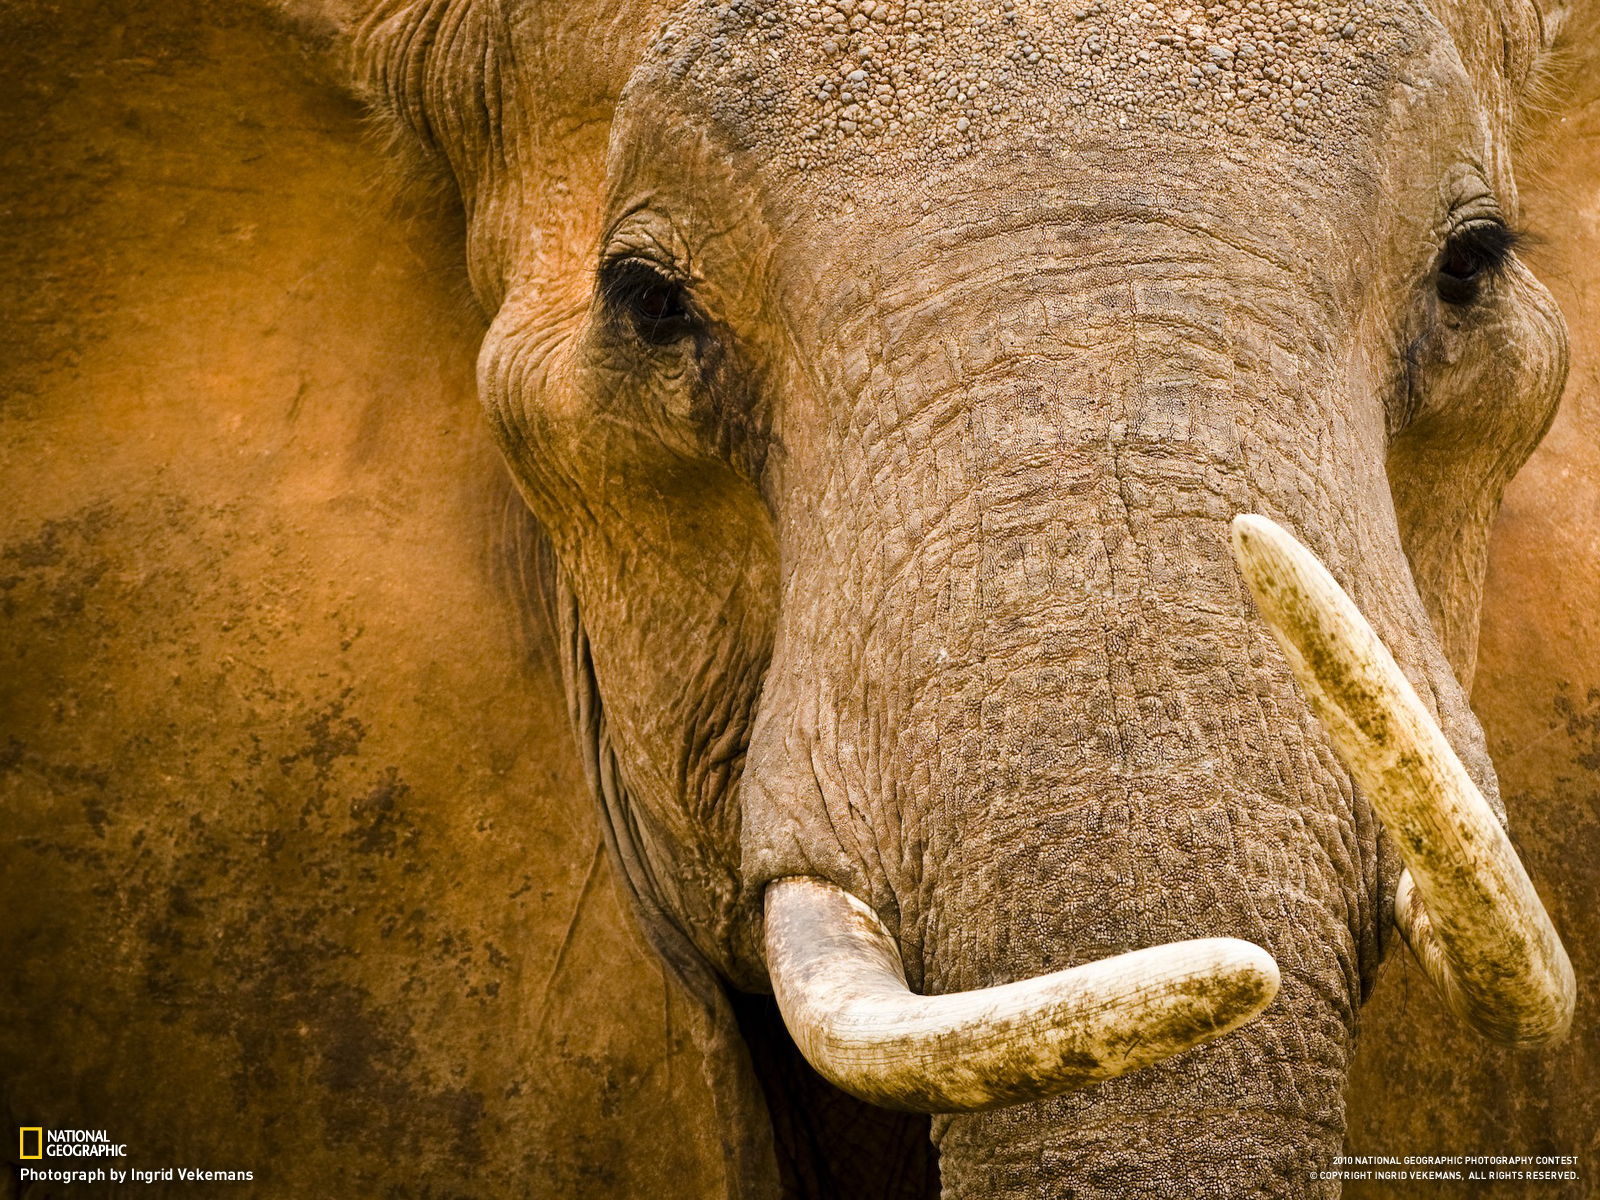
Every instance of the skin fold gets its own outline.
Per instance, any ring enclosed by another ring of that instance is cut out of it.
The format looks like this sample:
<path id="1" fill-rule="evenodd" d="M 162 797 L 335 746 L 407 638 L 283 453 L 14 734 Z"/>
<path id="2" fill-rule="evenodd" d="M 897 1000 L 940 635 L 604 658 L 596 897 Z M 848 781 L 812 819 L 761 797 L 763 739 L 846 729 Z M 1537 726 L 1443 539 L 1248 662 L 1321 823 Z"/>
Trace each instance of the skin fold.
<path id="1" fill-rule="evenodd" d="M 1338 1195 L 1312 1174 L 1342 1150 L 1428 1152 L 1470 1055 L 1506 1104 L 1538 1105 L 1577 1083 L 1477 1048 L 1406 975 L 1407 1012 L 1379 997 L 1377 1057 L 1360 1013 L 1391 953 L 1396 856 L 1314 720 L 1228 556 L 1229 519 L 1260 511 L 1310 546 L 1369 617 L 1501 816 L 1493 754 L 1522 775 L 1542 707 L 1492 691 L 1487 744 L 1466 691 L 1534 653 L 1477 621 L 1500 496 L 1551 422 L 1567 369 L 1563 317 L 1516 247 L 1463 294 L 1439 275 L 1465 225 L 1524 222 L 1514 173 L 1574 28 L 1527 4 L 1370 3 L 1316 29 L 1308 11 L 1163 5 L 870 7 L 831 18 L 783 5 L 349 1 L 285 4 L 191 40 L 183 12 L 125 30 L 78 22 L 138 157 L 116 210 L 86 207 L 44 154 L 25 174 L 14 258 L 81 291 L 100 324 L 63 351 L 37 323 L 18 361 L 17 445 L 66 464 L 6 528 L 8 618 L 16 630 L 6 779 L 26 825 L 5 893 L 27 964 L 5 994 L 4 1107 L 21 1123 L 140 1108 L 165 1083 L 141 1146 L 280 1164 L 261 1194 L 502 1194 L 946 1197 Z M 1043 1102 L 933 1119 L 868 1106 L 827 1085 L 798 1055 L 769 994 L 761 907 L 768 882 L 820 875 L 871 906 L 922 994 L 979 989 L 1174 940 L 1228 935 L 1265 946 L 1283 973 L 1277 1000 L 1240 1030 L 1156 1066 Z M 37 90 L 73 96 L 25 145 L 70 144 L 103 168 L 98 94 L 75 77 Z M 443 214 L 379 219 L 364 190 L 387 171 L 443 195 Z M 337 68 L 286 109 L 273 88 L 316 56 Z M 189 85 L 208 123 L 145 129 Z M 1390 1094 L 1402 1046 L 1422 1042 L 1424 1085 Z M 1535 796 L 1550 845 L 1566 776 Z M 1564 728 L 1581 742 L 1588 702 L 1565 686 Z M 1545 478 L 1518 518 L 1557 521 Z M 137 263 L 121 228 L 168 231 Z M 49 1085 L 32 1064 L 44 1045 L 68 1064 Z M 1562 571 L 1525 550 L 1523 568 L 1554 588 Z M 1559 928 L 1584 906 L 1567 893 L 1550 903 Z M 206 747 L 153 735 L 203 727 Z"/>

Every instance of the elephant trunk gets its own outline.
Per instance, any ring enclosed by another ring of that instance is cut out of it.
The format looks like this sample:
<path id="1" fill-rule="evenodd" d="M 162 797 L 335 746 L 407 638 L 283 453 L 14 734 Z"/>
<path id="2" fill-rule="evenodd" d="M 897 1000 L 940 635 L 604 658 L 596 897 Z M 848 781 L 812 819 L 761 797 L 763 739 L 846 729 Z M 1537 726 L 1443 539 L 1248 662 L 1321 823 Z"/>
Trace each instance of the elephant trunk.
<path id="1" fill-rule="evenodd" d="M 1001 339 L 990 363 L 970 354 L 944 401 L 867 384 L 881 436 L 855 439 L 864 459 L 812 467 L 825 484 L 785 533 L 787 562 L 783 620 L 746 766 L 744 844 L 753 882 L 819 877 L 863 900 L 901 961 L 908 991 L 949 999 L 1196 939 L 1234 939 L 1260 947 L 1275 961 L 1282 988 L 1261 1015 L 1210 1041 L 1126 1074 L 1091 1072 L 1081 1090 L 934 1120 L 947 1197 L 1022 1197 L 1068 1183 L 1077 1195 L 1324 1194 L 1315 1172 L 1338 1152 L 1355 1010 L 1376 972 L 1397 866 L 1381 856 L 1376 816 L 1346 775 L 1255 608 L 1229 553 L 1229 523 L 1236 513 L 1267 510 L 1298 529 L 1336 571 L 1359 578 L 1358 594 L 1409 670 L 1429 683 L 1449 732 L 1490 787 L 1477 730 L 1420 613 L 1381 480 L 1381 428 L 1342 425 L 1334 398 L 1284 377 L 1219 372 L 1217 347 L 1191 345 L 1159 366 L 1167 381 L 1130 374 L 1123 348 L 1080 328 L 1071 356 L 1023 338 Z M 1277 364 L 1269 349 L 1230 346 L 1227 361 Z M 1189 311 L 1173 318 L 1187 329 L 1222 327 Z M 941 369 L 922 355 L 908 373 Z"/>
<path id="2" fill-rule="evenodd" d="M 782 1014 L 806 1058 L 838 1087 L 889 1107 L 931 1112 L 975 1111 L 1047 1097 L 1150 1065 L 1231 1030 L 1258 1013 L 1277 995 L 1277 964 L 1258 947 L 1236 939 L 1208 938 L 1156 947 L 1014 983 L 928 1000 L 909 992 L 899 951 L 874 912 L 855 896 L 818 878 L 794 878 L 773 882 L 766 894 L 766 958 Z M 1407 867 L 1394 903 L 1399 930 L 1452 1008 L 1487 1035 L 1513 1045 L 1539 1045 L 1564 1038 L 1572 1017 L 1575 984 L 1566 952 L 1496 816 L 1386 650 L 1339 585 L 1291 535 L 1266 518 L 1246 514 L 1231 523 L 1236 560 L 1304 691 L 1355 780 L 1399 839 Z M 1417 891 L 1416 871 L 1432 896 L 1431 906 Z"/>
<path id="3" fill-rule="evenodd" d="M 992 758 L 951 789 L 969 793 L 932 890 L 922 950 L 926 990 L 944 995 L 1190 938 L 1236 938 L 1263 948 L 1278 965 L 1281 989 L 1264 1014 L 1208 1044 L 1097 1086 L 1002 1110 L 943 1117 L 936 1127 L 946 1197 L 1032 1197 L 1043 1180 L 1077 1185 L 1078 1196 L 1320 1194 L 1312 1174 L 1338 1153 L 1343 1129 L 1342 1095 L 1357 1004 L 1376 967 L 1382 888 L 1371 813 L 1357 810 L 1303 703 L 1258 632 L 1227 553 L 1225 515 L 1179 513 L 1153 524 L 1153 552 L 1142 562 L 1122 560 L 1107 573 L 1119 606 L 1098 611 L 1089 638 L 1068 626 L 1053 655 L 990 664 L 999 710 L 985 724 Z M 1191 511 L 1204 500 L 1171 497 Z"/>

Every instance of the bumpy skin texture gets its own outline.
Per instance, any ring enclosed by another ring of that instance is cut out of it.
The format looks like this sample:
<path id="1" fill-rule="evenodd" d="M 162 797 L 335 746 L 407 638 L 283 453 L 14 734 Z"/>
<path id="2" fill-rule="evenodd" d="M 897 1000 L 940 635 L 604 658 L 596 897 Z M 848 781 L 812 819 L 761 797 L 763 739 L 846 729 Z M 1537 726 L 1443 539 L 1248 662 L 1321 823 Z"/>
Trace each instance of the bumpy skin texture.
<path id="1" fill-rule="evenodd" d="M 1544 427 L 1561 373 L 1559 318 L 1516 263 L 1471 307 L 1444 308 L 1429 288 L 1450 209 L 1490 194 L 1514 217 L 1507 133 L 1537 42 L 1530 8 L 1363 6 L 1350 39 L 1313 29 L 1257 51 L 1315 76 L 1307 116 L 1257 130 L 1210 74 L 1148 121 L 1057 87 L 1088 37 L 1030 6 L 1015 15 L 1048 66 L 987 80 L 1029 120 L 933 100 L 918 67 L 992 52 L 970 9 L 928 5 L 915 36 L 862 17 L 867 62 L 827 24 L 777 32 L 756 6 L 658 11 L 647 5 L 435 3 L 314 11 L 415 149 L 442 162 L 467 211 L 465 261 L 490 329 L 479 364 L 482 398 L 550 553 L 509 536 L 493 463 L 436 420 L 440 394 L 461 405 L 460 361 L 418 362 L 454 309 L 435 290 L 449 257 L 407 267 L 396 246 L 446 244 L 436 225 L 399 230 L 344 206 L 376 164 L 344 143 L 350 110 L 287 126 L 269 174 L 218 132 L 160 138 L 193 153 L 152 170 L 186 196 L 283 187 L 281 161 L 323 185 L 265 192 L 260 211 L 302 214 L 257 258 L 181 227 L 139 261 L 113 235 L 176 215 L 248 234 L 232 208 L 175 205 L 137 176 L 111 229 L 83 221 L 41 148 L 14 257 L 48 280 L 67 232 L 74 318 L 28 351 L 12 475 L 51 449 L 63 478 L 8 531 L 16 651 L 60 668 L 16 673 L 7 790 L 36 829 L 7 862 L 6 895 L 27 931 L 8 1004 L 7 1103 L 17 1118 L 145 1110 L 151 1147 L 215 1151 L 217 1110 L 234 1113 L 232 1149 L 298 1165 L 263 1190 L 422 1194 L 660 1194 L 662 1174 L 686 1194 L 925 1195 L 939 1186 L 922 1123 L 880 1124 L 797 1065 L 764 999 L 723 990 L 761 987 L 759 887 L 781 871 L 820 871 L 866 897 L 900 938 L 914 984 L 932 991 L 979 985 L 1175 937 L 1227 932 L 1261 940 L 1286 970 L 1279 1005 L 1228 1041 L 1076 1097 L 935 1125 L 948 1195 L 1320 1194 L 1305 1173 L 1338 1149 L 1355 1014 L 1377 971 L 1393 869 L 1365 804 L 1353 797 L 1226 564 L 1225 520 L 1252 507 L 1292 524 L 1366 606 L 1486 786 L 1492 774 L 1454 675 L 1471 676 L 1484 538 L 1501 488 Z M 690 336 L 654 346 L 596 292 L 597 262 L 633 255 L 684 274 L 702 320 Z M 823 140 L 831 76 L 909 88 L 932 133 Z M 672 971 L 665 980 L 625 940 L 564 746 L 563 690 L 623 889 Z M 280 111 L 281 98 L 211 42 L 156 62 L 209 64 L 222 113 Z M 169 96 L 138 55 L 95 45 L 108 94 Z M 333 228 L 344 291 L 308 298 L 307 233 Z M 1427 1122 L 1449 1088 L 1405 1092 L 1393 1077 L 1357 1092 Z M 196 276 L 243 331 L 241 349 L 192 324 Z M 1084 16 L 1115 47 L 1153 18 L 1113 2 Z M 141 32 L 156 47 L 212 25 L 179 11 Z M 311 454 L 280 442 L 325 387 Z M 1554 712 L 1581 739 L 1587 700 L 1568 686 Z M 231 700 L 227 638 L 259 682 Z M 540 575 L 554 603 L 506 629 Z M 135 1012 L 141 1054 L 105 1031 Z M 49 1077 L 32 1067 L 39 1046 L 70 1057 Z M 146 1110 L 148 1081 L 167 1080 L 171 1107 Z M 284 290 L 303 336 L 279 332 Z M 227 417 L 203 441 L 193 411 Z M 1484 666 L 1518 657 L 1490 637 Z M 1189 79 L 1168 43 L 1151 58 Z M 111 903 L 132 933 L 95 923 Z M 175 702 L 145 695 L 172 673 Z"/>

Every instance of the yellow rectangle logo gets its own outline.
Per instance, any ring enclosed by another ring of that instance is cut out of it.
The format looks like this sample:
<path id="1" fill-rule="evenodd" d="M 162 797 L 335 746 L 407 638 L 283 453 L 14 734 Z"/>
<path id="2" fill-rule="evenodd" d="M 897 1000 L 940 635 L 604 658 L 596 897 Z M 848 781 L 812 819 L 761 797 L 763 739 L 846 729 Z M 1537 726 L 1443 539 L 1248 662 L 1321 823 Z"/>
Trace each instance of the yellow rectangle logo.
<path id="1" fill-rule="evenodd" d="M 24 1159 L 42 1159 L 42 1127 L 25 1127 L 20 1129 L 20 1145 L 19 1158 Z M 28 1150 L 28 1136 L 31 1132 L 34 1136 L 34 1152 L 30 1154 Z"/>

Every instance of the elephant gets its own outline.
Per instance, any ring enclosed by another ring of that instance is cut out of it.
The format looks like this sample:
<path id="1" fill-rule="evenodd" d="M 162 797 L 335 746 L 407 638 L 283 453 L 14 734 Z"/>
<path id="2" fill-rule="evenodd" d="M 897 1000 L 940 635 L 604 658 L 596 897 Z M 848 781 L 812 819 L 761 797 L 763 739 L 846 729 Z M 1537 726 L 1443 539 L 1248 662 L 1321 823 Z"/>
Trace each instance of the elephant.
<path id="1" fill-rule="evenodd" d="M 96 24 L 88 4 L 25 11 L 8 95 L 27 114 L 11 258 L 28 279 L 7 425 L 21 503 L 7 525 L 8 806 L 19 814 L 4 885 L 17 969 L 6 992 L 5 1105 L 13 1123 L 131 1123 L 162 1154 L 254 1156 L 268 1194 L 368 1194 L 1125 1195 L 1335 1195 L 1347 1126 L 1380 1152 L 1386 1115 L 1452 1103 L 1356 1051 L 1363 1004 L 1440 1044 L 1469 1025 L 1514 1048 L 1558 1042 L 1572 1017 L 1573 973 L 1501 823 L 1509 814 L 1468 690 L 1588 629 L 1522 595 L 1594 581 L 1591 552 L 1568 583 L 1538 552 L 1549 523 L 1498 550 L 1489 536 L 1509 484 L 1551 425 L 1568 370 L 1567 327 L 1521 236 L 1516 170 L 1582 144 L 1596 15 L 1519 3 L 885 4 L 407 2 L 166 7 Z M 1502 727 L 1589 751 L 1595 700 L 1575 665 L 1554 709 L 1503 693 Z M 1585 984 L 1579 873 L 1527 854 Z M 1569 1061 L 1566 1094 L 1592 1114 L 1582 1067 L 1595 1042 L 1581 1002 L 1573 1042 L 1514 1062 Z M 1493 625 L 1495 595 L 1557 628 L 1545 638 Z M 1550 189 L 1536 231 L 1586 236 Z M 1546 477 L 1520 519 L 1549 522 L 1563 486 Z M 1385 1013 L 1390 958 L 1422 1011 Z M 71 53 L 109 64 L 109 76 L 50 72 Z M 599 1007 L 561 975 L 582 954 Z M 1573 793 L 1553 771 L 1547 812 Z"/>

